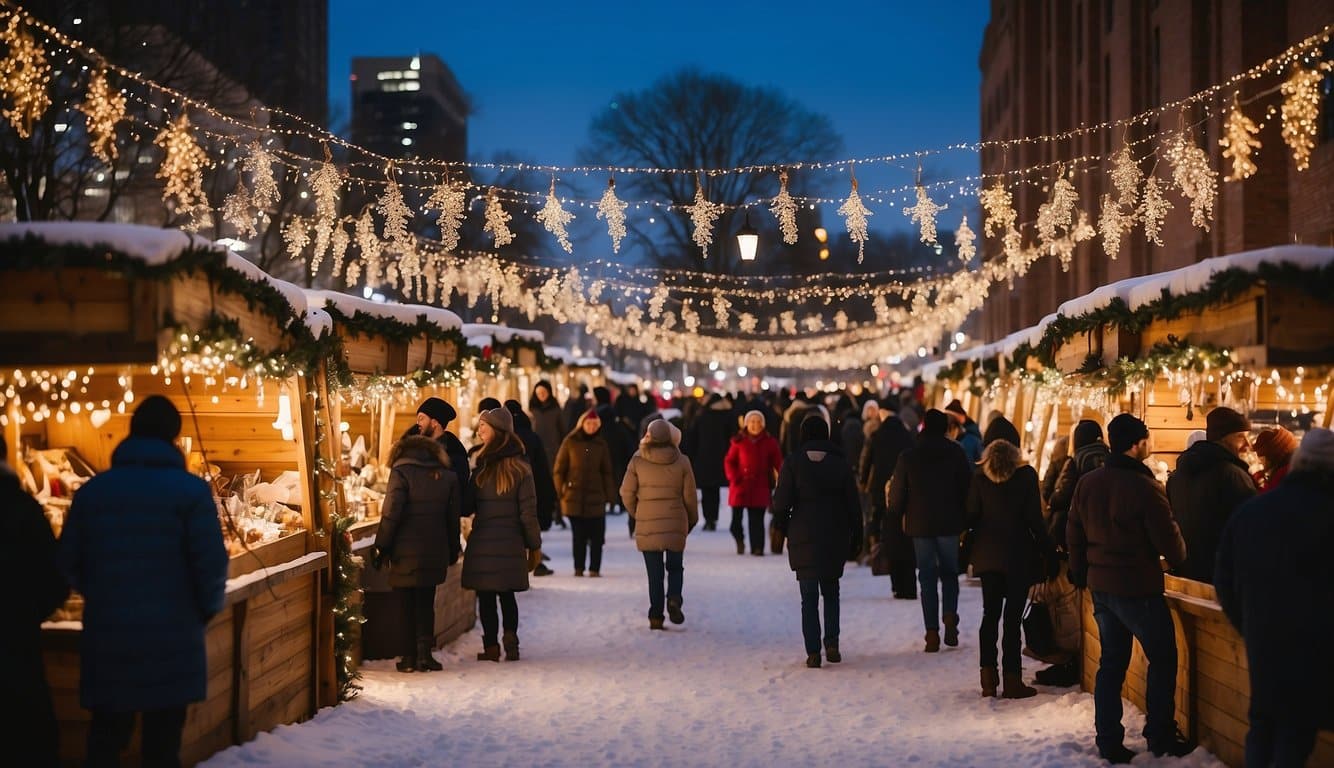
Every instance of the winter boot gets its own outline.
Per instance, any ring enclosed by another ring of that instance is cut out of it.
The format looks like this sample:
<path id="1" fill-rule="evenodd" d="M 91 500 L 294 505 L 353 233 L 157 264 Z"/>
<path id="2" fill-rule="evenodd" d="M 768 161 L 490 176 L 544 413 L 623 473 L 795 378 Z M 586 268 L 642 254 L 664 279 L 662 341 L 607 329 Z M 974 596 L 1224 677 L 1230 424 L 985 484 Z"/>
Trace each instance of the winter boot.
<path id="1" fill-rule="evenodd" d="M 435 660 L 432 654 L 432 640 L 429 636 L 417 639 L 417 670 L 421 672 L 436 671 L 440 671 L 444 668 L 439 662 Z"/>
<path id="2" fill-rule="evenodd" d="M 957 613 L 947 613 L 943 615 L 944 633 L 944 644 L 951 647 L 957 647 L 959 643 L 958 624 L 959 626 L 959 617 Z"/>
<path id="3" fill-rule="evenodd" d="M 1184 757 L 1194 751 L 1195 745 L 1187 739 L 1178 729 L 1174 729 L 1172 735 L 1164 739 L 1157 739 L 1149 742 L 1149 749 L 1156 756 L 1160 757 L 1165 756 Z"/>
<path id="4" fill-rule="evenodd" d="M 506 661 L 516 661 L 520 659 L 519 646 L 519 640 L 516 633 L 509 632 L 505 632 L 502 637 L 502 642 Z"/>
<path id="5" fill-rule="evenodd" d="M 1073 659 L 1068 662 L 1051 666 L 1035 672 L 1035 682 L 1044 685 L 1063 687 L 1078 685 L 1080 681 L 1078 659 Z"/>
<path id="6" fill-rule="evenodd" d="M 1099 755 L 1110 763 L 1115 764 L 1127 764 L 1131 763 L 1136 753 L 1127 748 L 1122 744 L 1118 744 L 1104 749 L 1099 749 Z"/>
<path id="7" fill-rule="evenodd" d="M 1001 697 L 1005 699 L 1020 699 L 1032 697 L 1037 694 L 1037 690 L 1023 682 L 1021 673 L 1006 673 L 1003 676 L 1003 686 Z"/>
<path id="8" fill-rule="evenodd" d="M 498 662 L 500 659 L 500 646 L 496 644 L 484 645 L 484 650 L 478 653 L 476 657 L 477 661 L 489 661 Z"/>
<path id="9" fill-rule="evenodd" d="M 417 670 L 417 663 L 415 659 L 409 656 L 403 656 L 396 664 L 396 671 L 403 673 L 411 673 Z"/>
<path id="10" fill-rule="evenodd" d="M 672 624 L 683 624 L 685 619 L 682 610 L 682 598 L 678 597 L 672 597 L 667 600 L 667 606 L 668 616 Z"/>
<path id="11" fill-rule="evenodd" d="M 664 630 L 664 619 L 661 617 L 650 617 L 649 620 L 651 630 Z"/>
<path id="12" fill-rule="evenodd" d="M 739 537 L 735 537 L 736 553 L 739 555 L 745 555 L 745 543 L 743 538 L 738 536 Z"/>
<path id="13" fill-rule="evenodd" d="M 808 668 L 820 668 L 822 660 L 819 653 L 810 654 L 806 657 L 805 666 Z"/>
<path id="14" fill-rule="evenodd" d="M 924 651 L 928 653 L 934 653 L 939 651 L 940 647 L 940 635 L 938 630 L 934 629 L 926 630 L 925 637 L 925 644 Z"/>
<path id="15" fill-rule="evenodd" d="M 997 668 L 993 667 L 982 667 L 980 676 L 982 693 L 982 697 L 996 697 L 1000 679 Z"/>
<path id="16" fill-rule="evenodd" d="M 833 642 L 831 643 L 825 643 L 825 656 L 830 663 L 841 663 L 841 656 L 837 642 Z"/>

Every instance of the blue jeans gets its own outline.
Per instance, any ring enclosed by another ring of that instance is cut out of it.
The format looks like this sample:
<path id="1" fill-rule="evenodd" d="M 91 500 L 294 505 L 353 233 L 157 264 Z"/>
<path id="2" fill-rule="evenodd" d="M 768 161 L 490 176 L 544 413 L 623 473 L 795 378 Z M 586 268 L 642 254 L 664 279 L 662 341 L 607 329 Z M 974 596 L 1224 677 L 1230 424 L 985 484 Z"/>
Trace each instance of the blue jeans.
<path id="1" fill-rule="evenodd" d="M 1317 724 L 1314 717 L 1305 718 L 1305 722 L 1293 722 L 1291 716 L 1275 716 L 1258 712 L 1253 700 L 1250 713 L 1250 727 L 1246 737 L 1245 750 L 1245 765 L 1266 768 L 1270 766 L 1302 768 L 1307 762 L 1314 748 L 1317 737 Z"/>
<path id="2" fill-rule="evenodd" d="M 664 575 L 666 584 L 666 597 L 680 600 L 682 595 L 683 581 L 683 552 L 676 552 L 668 550 L 656 550 L 642 552 L 646 566 L 650 604 L 648 617 L 660 619 L 664 617 Z"/>
<path id="3" fill-rule="evenodd" d="M 936 537 L 913 537 L 913 546 L 917 564 L 921 603 L 925 630 L 939 630 L 939 612 L 942 608 L 945 614 L 957 614 L 959 590 L 958 581 L 958 558 L 959 536 L 953 535 Z M 943 585 L 943 590 L 938 594 L 937 580 Z M 938 606 L 938 598 L 942 604 Z"/>
<path id="4" fill-rule="evenodd" d="M 822 579 L 799 579 L 802 611 L 802 629 L 805 648 L 808 655 L 818 654 L 821 649 L 820 599 L 822 594 L 824 602 L 824 634 L 823 641 L 826 646 L 838 644 L 840 629 L 839 623 L 840 613 L 839 578 Z"/>
<path id="5" fill-rule="evenodd" d="M 1096 742 L 1101 751 L 1123 744 L 1122 706 L 1121 691 L 1132 654 L 1132 637 L 1138 640 L 1148 662 L 1146 677 L 1146 723 L 1143 733 L 1150 747 L 1173 736 L 1176 730 L 1175 713 L 1175 696 L 1177 665 L 1177 651 L 1173 622 L 1164 596 L 1128 597 L 1093 591 L 1094 615 L 1100 633 L 1101 655 L 1094 689 Z"/>

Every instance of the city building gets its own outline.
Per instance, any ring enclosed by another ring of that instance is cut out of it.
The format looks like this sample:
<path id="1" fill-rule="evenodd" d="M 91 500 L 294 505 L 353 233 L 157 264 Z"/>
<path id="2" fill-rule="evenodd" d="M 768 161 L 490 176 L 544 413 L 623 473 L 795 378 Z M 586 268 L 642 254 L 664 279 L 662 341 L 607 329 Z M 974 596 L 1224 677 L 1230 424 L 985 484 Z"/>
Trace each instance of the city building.
<path id="1" fill-rule="evenodd" d="M 450 161 L 465 161 L 467 153 L 467 130 L 468 102 L 462 88 L 450 70 L 440 58 L 430 53 L 407 57 L 360 57 L 352 59 L 351 142 L 381 155 L 402 158 L 426 158 Z"/>
<path id="2" fill-rule="evenodd" d="M 1007 292 L 1002 286 L 980 313 L 972 334 L 989 341 L 1037 323 L 1059 303 L 1111 281 L 1181 267 L 1207 258 L 1282 243 L 1334 244 L 1334 129 L 1330 76 L 1324 80 L 1324 124 L 1308 170 L 1298 172 L 1280 134 L 1281 121 L 1275 113 L 1282 100 L 1277 87 L 1287 73 L 1241 82 L 1238 95 L 1249 117 L 1264 124 L 1255 175 L 1243 182 L 1222 182 L 1227 170 L 1219 143 L 1223 122 L 1233 100 L 1232 88 L 1206 104 L 1120 129 L 1079 132 L 1078 128 L 1126 119 L 1200 92 L 1266 60 L 1333 22 L 1329 0 L 1198 0 L 1192 3 L 1151 0 L 993 0 L 979 62 L 982 74 L 981 135 L 983 142 L 1068 134 L 1059 141 L 1021 143 L 1004 150 L 993 146 L 982 152 L 982 172 L 993 175 L 1080 157 L 1097 157 L 1093 171 L 1074 175 L 1081 206 L 1095 221 L 1108 186 L 1109 159 L 1127 140 L 1143 158 L 1159 147 L 1144 140 L 1181 126 L 1190 126 L 1196 144 L 1211 153 L 1213 170 L 1220 172 L 1219 193 L 1208 231 L 1192 226 L 1186 201 L 1169 191 L 1173 206 L 1161 234 L 1162 246 L 1148 244 L 1140 227 L 1124 238 L 1116 261 L 1106 257 L 1100 237 L 1079 244 L 1070 271 L 1063 271 L 1057 257 L 1045 256 Z M 1056 171 L 1055 167 L 1022 183 L 1010 177 L 1019 222 L 1029 224 L 1024 243 L 1032 243 L 1032 226 Z M 999 239 L 987 238 L 985 257 L 996 258 L 1001 251 Z M 1161 182 L 1171 177 L 1165 161 L 1155 168 Z M 1154 169 L 1151 156 L 1140 164 L 1145 174 Z"/>

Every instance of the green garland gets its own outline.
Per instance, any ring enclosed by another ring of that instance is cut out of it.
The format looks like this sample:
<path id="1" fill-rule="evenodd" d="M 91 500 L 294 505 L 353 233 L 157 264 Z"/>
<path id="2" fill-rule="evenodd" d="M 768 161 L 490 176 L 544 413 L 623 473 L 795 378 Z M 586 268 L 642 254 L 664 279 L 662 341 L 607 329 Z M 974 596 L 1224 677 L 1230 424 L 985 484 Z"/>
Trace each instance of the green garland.
<path id="1" fill-rule="evenodd" d="M 362 687 L 356 682 L 361 678 L 361 674 L 354 662 L 353 650 L 358 629 L 365 621 L 359 606 L 351 599 L 359 590 L 359 580 L 356 574 L 360 567 L 351 550 L 352 543 L 349 530 L 356 521 L 353 517 L 334 514 L 331 518 L 332 528 L 332 583 L 334 628 L 334 650 L 339 701 L 347 701 L 356 697 Z"/>
<path id="2" fill-rule="evenodd" d="M 444 329 L 429 321 L 425 315 L 419 315 L 415 323 L 405 323 L 394 318 L 368 313 L 358 308 L 350 317 L 331 304 L 327 304 L 324 309 L 342 326 L 353 335 L 384 338 L 393 342 L 406 343 L 423 338 L 433 341 L 454 342 L 462 352 L 466 344 L 460 329 Z"/>

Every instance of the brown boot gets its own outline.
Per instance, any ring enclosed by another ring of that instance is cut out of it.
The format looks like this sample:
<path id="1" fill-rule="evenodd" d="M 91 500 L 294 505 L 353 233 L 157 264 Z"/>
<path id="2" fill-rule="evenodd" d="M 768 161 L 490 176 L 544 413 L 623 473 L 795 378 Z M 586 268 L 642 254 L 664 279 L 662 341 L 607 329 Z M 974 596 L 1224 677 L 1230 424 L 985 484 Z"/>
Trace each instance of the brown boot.
<path id="1" fill-rule="evenodd" d="M 489 661 L 498 662 L 500 659 L 500 647 L 497 643 L 490 645 L 484 645 L 484 650 L 478 653 L 476 657 L 477 661 Z"/>
<path id="2" fill-rule="evenodd" d="M 997 689 L 1000 682 L 999 674 L 997 668 L 993 667 L 982 667 L 980 675 L 982 694 L 983 697 L 997 697 Z"/>
<path id="3" fill-rule="evenodd" d="M 502 637 L 502 642 L 506 661 L 516 661 L 520 659 L 519 646 L 519 641 L 516 633 L 505 632 Z"/>
<path id="4" fill-rule="evenodd" d="M 1007 699 L 1021 699 L 1035 696 L 1037 693 L 1036 689 L 1025 684 L 1022 679 L 1022 675 L 1017 673 L 1005 673 L 1003 676 L 1003 688 L 1001 697 Z"/>
<path id="5" fill-rule="evenodd" d="M 959 643 L 959 635 L 958 631 L 959 621 L 959 617 L 957 613 L 947 613 L 943 615 L 944 633 L 944 644 L 951 647 L 957 647 Z"/>
<path id="6" fill-rule="evenodd" d="M 940 647 L 940 635 L 938 630 L 934 629 L 926 630 L 925 637 L 925 644 L 924 651 L 928 653 L 934 653 L 939 651 Z"/>

